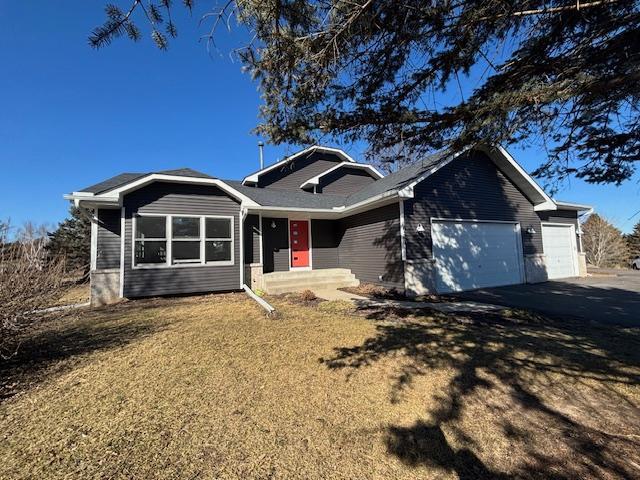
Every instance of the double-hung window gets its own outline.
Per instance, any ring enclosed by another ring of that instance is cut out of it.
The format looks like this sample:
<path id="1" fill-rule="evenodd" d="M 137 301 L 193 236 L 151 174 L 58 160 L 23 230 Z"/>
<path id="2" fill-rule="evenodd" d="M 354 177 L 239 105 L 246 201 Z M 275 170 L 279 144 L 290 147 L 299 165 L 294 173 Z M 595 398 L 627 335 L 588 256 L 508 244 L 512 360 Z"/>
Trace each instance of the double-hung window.
<path id="1" fill-rule="evenodd" d="M 202 263 L 201 248 L 201 217 L 171 216 L 171 223 L 172 245 L 172 264 L 195 264 Z"/>
<path id="2" fill-rule="evenodd" d="M 138 215 L 134 219 L 134 266 L 141 268 L 157 266 L 218 265 L 230 265 L 234 264 L 233 255 L 234 248 L 233 229 L 233 217 L 193 216 L 179 215 L 157 216 Z"/>
<path id="3" fill-rule="evenodd" d="M 207 263 L 214 262 L 229 262 L 232 260 L 233 250 L 232 223 L 230 218 L 205 218 L 205 231 L 206 235 L 205 242 L 205 260 Z"/>
<path id="4" fill-rule="evenodd" d="M 166 217 L 162 216 L 140 216 L 135 218 L 134 253 L 134 261 L 135 265 L 167 264 L 167 226 Z"/>

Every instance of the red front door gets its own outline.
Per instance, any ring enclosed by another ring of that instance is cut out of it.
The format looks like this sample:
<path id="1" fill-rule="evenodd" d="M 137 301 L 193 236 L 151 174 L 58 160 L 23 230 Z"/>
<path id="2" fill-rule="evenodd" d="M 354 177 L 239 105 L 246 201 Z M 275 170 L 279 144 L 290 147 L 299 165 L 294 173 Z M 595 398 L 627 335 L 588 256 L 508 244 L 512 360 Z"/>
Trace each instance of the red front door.
<path id="1" fill-rule="evenodd" d="M 290 227 L 291 259 L 291 267 L 309 267 L 309 228 L 308 221 L 302 221 L 290 220 Z"/>

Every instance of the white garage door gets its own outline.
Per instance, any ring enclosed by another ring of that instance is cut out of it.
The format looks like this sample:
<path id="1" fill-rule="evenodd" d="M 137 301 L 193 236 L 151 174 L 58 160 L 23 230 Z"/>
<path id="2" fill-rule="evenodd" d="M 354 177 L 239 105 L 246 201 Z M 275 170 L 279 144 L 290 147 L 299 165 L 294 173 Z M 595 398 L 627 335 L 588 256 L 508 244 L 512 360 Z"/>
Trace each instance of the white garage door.
<path id="1" fill-rule="evenodd" d="M 436 263 L 438 291 L 443 293 L 522 283 L 524 281 L 522 249 L 518 225 L 513 223 L 503 223 L 460 221 L 433 221 L 432 226 L 433 254 Z"/>
<path id="2" fill-rule="evenodd" d="M 577 275 L 575 259 L 575 253 L 576 249 L 575 244 L 574 228 L 570 225 L 542 224 L 542 230 L 543 248 L 545 256 L 548 278 L 552 279 L 572 277 Z"/>

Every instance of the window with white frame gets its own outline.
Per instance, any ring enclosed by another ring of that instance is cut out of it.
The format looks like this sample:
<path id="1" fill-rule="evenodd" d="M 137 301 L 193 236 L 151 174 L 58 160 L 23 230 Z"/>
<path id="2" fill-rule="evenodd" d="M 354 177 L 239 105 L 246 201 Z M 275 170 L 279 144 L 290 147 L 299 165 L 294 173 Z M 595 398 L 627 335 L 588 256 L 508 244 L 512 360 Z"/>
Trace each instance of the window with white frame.
<path id="1" fill-rule="evenodd" d="M 233 217 L 193 216 L 174 215 L 164 216 L 155 216 L 139 215 L 134 218 L 134 265 L 138 267 L 223 264 L 233 264 Z"/>
<path id="2" fill-rule="evenodd" d="M 166 217 L 162 216 L 140 216 L 135 218 L 134 255 L 134 265 L 165 264 L 167 261 L 167 228 Z"/>
<path id="3" fill-rule="evenodd" d="M 202 263 L 201 252 L 201 217 L 171 216 L 172 256 L 172 264 Z"/>

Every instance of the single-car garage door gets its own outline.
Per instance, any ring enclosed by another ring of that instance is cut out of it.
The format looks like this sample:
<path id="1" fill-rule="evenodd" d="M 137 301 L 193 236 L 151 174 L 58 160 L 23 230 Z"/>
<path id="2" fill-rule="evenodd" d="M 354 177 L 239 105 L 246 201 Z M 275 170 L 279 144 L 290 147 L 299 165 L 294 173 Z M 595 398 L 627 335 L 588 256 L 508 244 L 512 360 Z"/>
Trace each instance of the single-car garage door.
<path id="1" fill-rule="evenodd" d="M 577 275 L 574 227 L 571 225 L 544 223 L 542 227 L 543 248 L 544 252 L 548 279 L 554 279 L 572 277 Z"/>
<path id="2" fill-rule="evenodd" d="M 517 223 L 434 220 L 432 226 L 433 253 L 436 266 L 436 285 L 439 292 L 444 293 L 488 287 L 524 283 L 523 253 L 518 224 Z"/>

